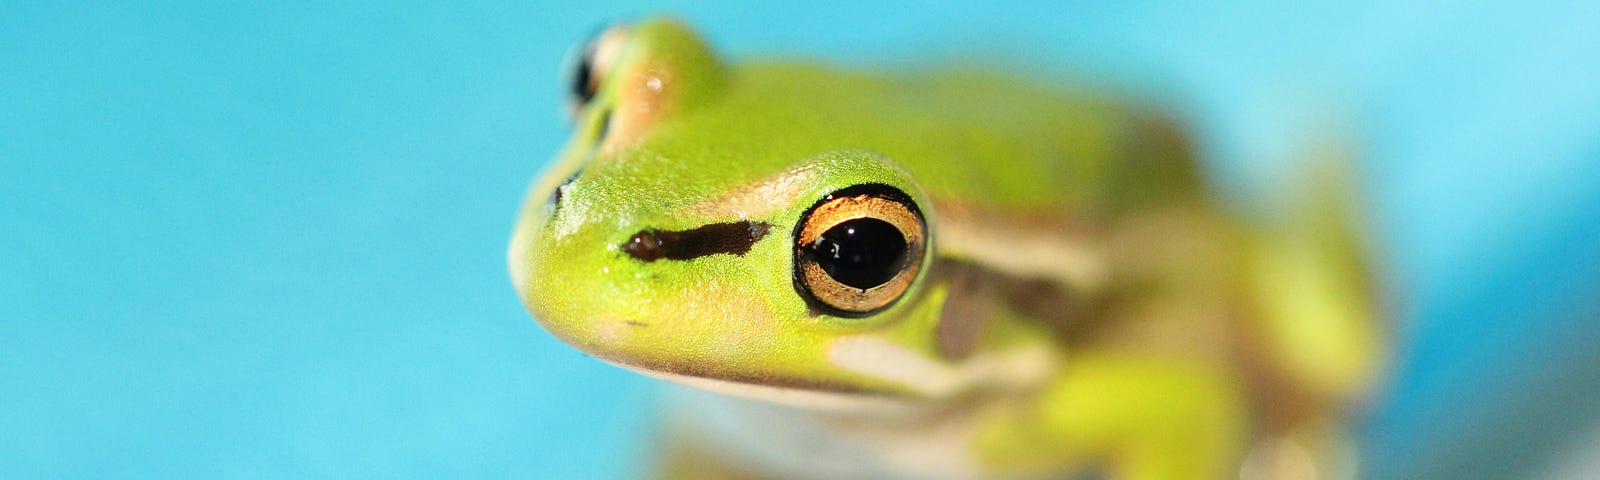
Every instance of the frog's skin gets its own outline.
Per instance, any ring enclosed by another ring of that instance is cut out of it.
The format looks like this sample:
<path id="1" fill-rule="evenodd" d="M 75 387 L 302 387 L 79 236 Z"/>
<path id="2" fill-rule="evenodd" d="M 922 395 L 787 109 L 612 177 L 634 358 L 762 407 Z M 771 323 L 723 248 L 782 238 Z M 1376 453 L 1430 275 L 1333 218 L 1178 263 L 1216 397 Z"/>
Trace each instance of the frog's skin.
<path id="1" fill-rule="evenodd" d="M 708 392 L 673 418 L 663 474 L 687 477 L 904 478 L 1056 478 L 1093 472 L 1119 479 L 1274 477 L 1306 473 L 1349 474 L 1351 452 L 1338 441 L 1342 416 L 1374 380 L 1381 344 L 1359 246 L 1335 188 L 1310 189 L 1295 214 L 1265 227 L 1222 212 L 1200 176 L 1183 128 L 1158 110 L 1080 90 L 1043 88 L 1001 76 L 959 71 L 892 76 L 787 62 L 726 63 L 678 21 L 656 19 L 610 29 L 590 44 L 573 88 L 574 137 L 529 194 L 508 257 L 515 286 L 529 311 L 555 336 L 598 359 Z M 837 223 L 854 221 L 870 252 L 890 261 L 840 269 L 865 275 L 848 283 L 823 268 L 810 240 Z"/>

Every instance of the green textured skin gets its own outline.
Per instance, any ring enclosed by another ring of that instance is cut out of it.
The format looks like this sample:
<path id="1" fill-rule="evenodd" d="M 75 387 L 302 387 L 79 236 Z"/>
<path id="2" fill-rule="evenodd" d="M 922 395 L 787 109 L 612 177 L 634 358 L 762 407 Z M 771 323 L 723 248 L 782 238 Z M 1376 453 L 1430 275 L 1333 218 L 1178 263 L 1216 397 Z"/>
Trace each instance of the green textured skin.
<path id="1" fill-rule="evenodd" d="M 664 56 L 691 60 L 673 64 L 675 87 L 695 92 L 694 101 L 657 124 L 637 146 L 609 154 L 594 153 L 600 118 L 616 89 L 605 91 L 579 115 L 577 138 L 531 193 L 517 233 L 538 247 L 512 253 L 526 268 L 520 281 L 530 309 L 554 334 L 602 357 L 624 362 L 684 362 L 694 369 L 735 368 L 744 376 L 788 376 L 830 382 L 870 381 L 823 370 L 815 360 L 820 343 L 843 333 L 874 327 L 878 320 L 900 317 L 917 302 L 904 301 L 873 319 L 812 317 L 792 287 L 789 234 L 802 211 L 828 192 L 857 183 L 889 183 L 913 195 L 926 211 L 947 197 L 987 210 L 1069 215 L 1104 196 L 1104 166 L 1124 148 L 1127 112 L 1102 99 L 1027 88 L 1005 78 L 966 73 L 900 78 L 835 71 L 803 64 L 759 63 L 726 69 L 674 23 L 640 25 L 636 32 L 656 38 L 649 47 L 636 39 L 632 54 L 692 51 Z M 639 263 L 614 248 L 646 228 L 674 230 L 739 219 L 734 215 L 707 218 L 689 210 L 689 206 L 808 165 L 818 173 L 813 186 L 788 207 L 749 219 L 775 224 L 775 231 L 742 257 L 720 255 L 683 262 Z M 582 168 L 556 213 L 545 203 L 555 186 Z M 625 339 L 595 340 L 601 327 L 628 332 Z M 652 324 L 652 328 L 612 328 L 627 320 Z M 728 306 L 757 306 L 760 319 Z M 584 292 L 550 298 L 527 292 Z M 575 224 L 572 232 L 558 233 L 557 224 Z M 935 211 L 929 222 L 937 232 L 939 220 Z"/>
<path id="2" fill-rule="evenodd" d="M 897 304 L 867 318 L 842 318 L 813 312 L 797 292 L 793 277 L 794 229 L 804 211 L 829 192 L 864 183 L 888 184 L 907 192 L 922 209 L 930 232 L 925 268 L 943 256 L 972 260 L 995 252 L 960 252 L 942 248 L 940 232 L 977 213 L 993 223 L 1070 225 L 1087 232 L 1118 223 L 1149 204 L 1181 205 L 1208 221 L 1217 219 L 1193 172 L 1192 153 L 1174 143 L 1172 125 L 1149 110 L 1084 91 L 1037 87 L 1010 77 L 960 70 L 893 76 L 835 70 L 809 64 L 777 62 L 722 64 L 691 31 L 671 20 L 653 20 L 633 26 L 593 100 L 576 111 L 573 140 L 531 190 L 515 231 L 509 256 L 515 285 L 529 311 L 554 335 L 597 358 L 640 369 L 753 384 L 903 398 L 920 396 L 915 387 L 839 367 L 828 360 L 829 343 L 842 337 L 870 333 L 931 358 L 938 358 L 935 335 L 949 284 L 931 284 L 928 267 Z M 681 230 L 740 219 L 771 224 L 773 230 L 742 255 L 716 254 L 683 261 L 640 261 L 624 254 L 619 246 L 642 230 Z M 1009 311 L 990 334 L 984 348 L 1054 340 L 1049 331 Z M 988 455 L 1024 464 L 1037 458 L 1010 459 L 1022 437 L 1054 439 L 1053 432 L 1027 432 L 987 441 Z M 1131 395 L 1196 382 L 1189 377 L 1144 389 L 1138 377 L 1121 376 Z M 1168 378 L 1170 372 L 1128 367 L 1143 363 L 1108 361 L 1106 371 L 1151 371 L 1150 379 Z M 1212 406 L 1227 404 L 1236 392 L 1220 387 L 1203 395 Z M 1226 237 L 1238 229 L 1224 220 L 1219 228 Z M 550 199 L 567 179 L 558 204 Z M 1219 291 L 1234 288 L 1231 281 L 1217 283 Z M 955 207 L 969 215 L 947 215 Z"/>

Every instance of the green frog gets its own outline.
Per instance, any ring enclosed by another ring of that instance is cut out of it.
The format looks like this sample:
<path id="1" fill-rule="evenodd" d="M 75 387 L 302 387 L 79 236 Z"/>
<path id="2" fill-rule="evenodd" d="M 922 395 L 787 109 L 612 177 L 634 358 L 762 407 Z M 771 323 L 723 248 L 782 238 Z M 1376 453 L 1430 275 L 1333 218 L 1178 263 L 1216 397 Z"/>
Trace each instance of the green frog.
<path id="1" fill-rule="evenodd" d="M 1342 427 L 1381 371 L 1383 337 L 1364 248 L 1337 178 L 1308 182 L 1283 215 L 1264 221 L 1227 211 L 1202 175 L 1189 132 L 1177 116 L 1146 102 L 1075 86 L 1047 85 L 982 70 L 958 68 L 890 74 L 776 59 L 728 63 L 679 20 L 651 19 L 607 29 L 584 46 L 570 78 L 573 137 L 531 189 L 508 249 L 513 284 L 528 310 L 548 332 L 593 358 L 692 388 L 668 422 L 658 474 L 682 478 L 1059 478 L 1093 474 L 1112 479 L 1333 478 L 1352 475 L 1354 454 Z"/>

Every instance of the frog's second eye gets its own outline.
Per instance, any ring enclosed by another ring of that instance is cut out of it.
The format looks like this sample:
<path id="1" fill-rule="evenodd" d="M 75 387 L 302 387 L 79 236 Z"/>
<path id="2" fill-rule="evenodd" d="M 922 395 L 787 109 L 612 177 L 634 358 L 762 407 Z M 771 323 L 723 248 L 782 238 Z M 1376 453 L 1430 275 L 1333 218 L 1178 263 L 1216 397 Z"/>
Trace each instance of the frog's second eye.
<path id="1" fill-rule="evenodd" d="M 619 26 L 614 26 L 608 28 L 586 44 L 578 54 L 572 67 L 570 80 L 571 110 L 575 113 L 585 107 L 596 97 L 605 81 L 617 57 L 626 38 L 626 28 Z"/>
<path id="2" fill-rule="evenodd" d="M 857 317 L 868 315 L 890 306 L 906 292 L 919 270 L 925 246 L 925 225 L 918 208 L 904 192 L 886 185 L 866 184 L 847 188 L 830 194 L 805 213 L 796 229 L 795 280 L 797 288 L 813 306 L 838 316 Z"/>

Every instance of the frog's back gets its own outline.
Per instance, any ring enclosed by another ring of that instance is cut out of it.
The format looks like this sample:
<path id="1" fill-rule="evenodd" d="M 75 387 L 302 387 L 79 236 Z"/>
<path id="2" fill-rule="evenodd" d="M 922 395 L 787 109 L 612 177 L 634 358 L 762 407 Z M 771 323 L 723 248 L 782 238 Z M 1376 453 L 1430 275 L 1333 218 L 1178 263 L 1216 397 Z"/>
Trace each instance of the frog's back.
<path id="1" fill-rule="evenodd" d="M 683 135 L 662 135 L 684 142 L 679 148 L 694 149 L 701 159 L 710 154 L 754 170 L 771 171 L 830 150 L 857 149 L 881 153 L 911 172 L 937 203 L 951 202 L 999 215 L 1022 215 L 1034 219 L 1062 213 L 1085 218 L 1106 215 L 1134 199 L 1129 190 L 1162 189 L 1187 196 L 1195 189 L 1194 158 L 1181 128 L 1169 117 L 1088 90 L 1045 87 L 1013 77 L 970 70 L 954 70 L 892 75 L 869 74 L 789 62 L 743 64 L 729 70 L 721 97 L 682 117 L 675 128 L 685 132 L 715 132 L 720 137 L 709 143 Z M 716 152 L 706 152 L 706 145 L 716 145 Z M 674 149 L 663 142 L 658 148 Z"/>

